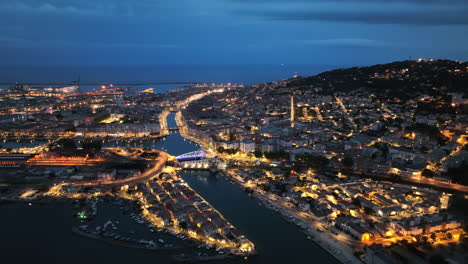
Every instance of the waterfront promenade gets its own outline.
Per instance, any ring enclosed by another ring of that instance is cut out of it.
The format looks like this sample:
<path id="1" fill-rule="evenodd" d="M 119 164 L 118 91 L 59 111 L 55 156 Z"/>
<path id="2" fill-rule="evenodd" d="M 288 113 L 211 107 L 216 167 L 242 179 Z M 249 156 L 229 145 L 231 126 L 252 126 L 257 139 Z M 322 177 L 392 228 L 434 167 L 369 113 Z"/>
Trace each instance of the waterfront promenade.
<path id="1" fill-rule="evenodd" d="M 294 219 L 305 232 L 308 235 L 318 244 L 343 263 L 362 263 L 359 259 L 355 257 L 353 248 L 349 246 L 349 243 L 354 243 L 357 245 L 358 243 L 343 236 L 338 236 L 334 237 L 331 232 L 324 228 L 324 223 L 318 219 L 312 214 L 303 212 L 295 208 L 292 204 L 285 200 L 283 198 L 256 188 L 253 188 L 254 192 L 252 194 L 255 198 L 259 199 L 265 206 L 271 209 L 275 209 L 287 219 Z M 223 174 L 236 183 L 245 188 L 252 188 L 248 184 L 242 181 L 241 178 L 230 171 L 224 171 Z"/>

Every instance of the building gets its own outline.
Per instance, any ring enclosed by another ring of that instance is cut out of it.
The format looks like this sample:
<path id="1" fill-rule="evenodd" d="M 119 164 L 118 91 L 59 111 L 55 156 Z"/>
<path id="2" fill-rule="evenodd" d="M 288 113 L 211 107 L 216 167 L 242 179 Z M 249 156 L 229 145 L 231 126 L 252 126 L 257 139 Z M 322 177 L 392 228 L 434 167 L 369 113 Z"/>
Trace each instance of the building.
<path id="1" fill-rule="evenodd" d="M 238 149 L 240 146 L 239 142 L 229 141 L 222 141 L 224 142 L 220 142 L 219 141 L 218 146 L 223 148 L 226 149 Z"/>
<path id="2" fill-rule="evenodd" d="M 100 173 L 98 173 L 97 178 L 98 176 L 98 180 L 107 181 L 114 180 L 116 175 L 116 169 L 112 169 L 114 170 L 110 170 Z"/>
<path id="3" fill-rule="evenodd" d="M 250 140 L 244 140 L 240 142 L 240 151 L 246 153 L 254 152 L 256 147 L 255 142 L 254 142 Z"/>
<path id="4" fill-rule="evenodd" d="M 24 165 L 31 157 L 31 155 L 21 154 L 0 154 L 0 167 L 18 167 Z"/>

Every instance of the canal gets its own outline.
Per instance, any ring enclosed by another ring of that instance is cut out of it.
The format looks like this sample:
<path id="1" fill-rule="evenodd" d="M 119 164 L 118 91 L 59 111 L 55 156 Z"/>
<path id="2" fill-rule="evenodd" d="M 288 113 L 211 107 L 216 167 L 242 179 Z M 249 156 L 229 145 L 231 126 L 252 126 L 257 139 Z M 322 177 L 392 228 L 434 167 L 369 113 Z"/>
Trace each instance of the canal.
<path id="1" fill-rule="evenodd" d="M 201 171 L 183 171 L 180 174 L 185 181 L 197 192 L 225 216 L 228 221 L 229 221 L 250 240 L 256 245 L 259 255 L 251 258 L 247 263 L 302 263 L 306 262 L 327 263 L 339 263 L 335 258 L 313 241 L 307 239 L 305 235 L 300 228 L 285 221 L 280 214 L 263 206 L 255 199 L 249 196 L 241 187 L 228 181 L 223 175 L 219 174 L 214 175 L 209 172 Z M 169 154 L 176 155 L 197 150 L 200 146 L 182 138 L 178 132 L 168 136 L 163 145 L 167 150 Z M 168 126 L 175 127 L 174 114 L 168 115 Z"/>
<path id="2" fill-rule="evenodd" d="M 126 263 L 138 261 L 157 263 L 170 263 L 169 253 L 163 252 L 155 252 L 139 249 L 134 249 L 111 246 L 102 242 L 75 236 L 71 232 L 71 228 L 74 224 L 71 216 L 72 210 L 67 203 L 53 203 L 55 204 L 29 206 L 20 204 L 9 204 L 0 206 L 0 244 L 3 259 L 16 259 L 15 263 L 25 263 L 34 261 L 41 263 Z M 200 171 L 181 171 L 181 175 L 188 184 L 218 210 L 241 232 L 256 245 L 259 255 L 247 259 L 248 263 L 339 263 L 336 259 L 314 242 L 307 239 L 300 228 L 285 221 L 279 214 L 260 205 L 258 201 L 250 197 L 243 189 L 227 180 L 223 175 Z M 173 155 L 178 155 L 199 149 L 197 144 L 184 139 L 178 132 L 173 132 L 163 139 L 147 143 L 142 147 L 161 149 Z M 168 126 L 175 125 L 174 114 L 169 114 L 168 119 Z M 127 147 L 124 141 L 111 146 Z"/>

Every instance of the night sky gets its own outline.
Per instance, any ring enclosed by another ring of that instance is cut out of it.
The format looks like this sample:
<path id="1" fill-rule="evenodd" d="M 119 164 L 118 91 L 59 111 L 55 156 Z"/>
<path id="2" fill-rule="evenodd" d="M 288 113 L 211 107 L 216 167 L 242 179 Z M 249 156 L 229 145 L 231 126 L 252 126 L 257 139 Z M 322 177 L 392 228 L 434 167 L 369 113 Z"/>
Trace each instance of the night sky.
<path id="1" fill-rule="evenodd" d="M 328 65 L 364 65 L 416 58 L 444 58 L 458 60 L 468 60 L 468 0 L 247 0 L 74 0 L 0 0 L 0 65 L 108 65 L 189 64 L 305 64 Z"/>

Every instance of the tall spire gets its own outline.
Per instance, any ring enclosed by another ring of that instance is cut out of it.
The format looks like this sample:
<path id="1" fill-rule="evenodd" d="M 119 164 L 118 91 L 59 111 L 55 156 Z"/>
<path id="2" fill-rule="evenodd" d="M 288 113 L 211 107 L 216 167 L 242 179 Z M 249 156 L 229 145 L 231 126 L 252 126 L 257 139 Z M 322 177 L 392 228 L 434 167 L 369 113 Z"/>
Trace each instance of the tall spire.
<path id="1" fill-rule="evenodd" d="M 292 94 L 291 99 L 291 107 L 290 105 L 291 110 L 291 114 L 290 119 L 292 129 L 294 126 L 295 113 L 294 106 L 294 97 Z"/>

